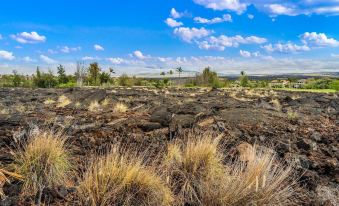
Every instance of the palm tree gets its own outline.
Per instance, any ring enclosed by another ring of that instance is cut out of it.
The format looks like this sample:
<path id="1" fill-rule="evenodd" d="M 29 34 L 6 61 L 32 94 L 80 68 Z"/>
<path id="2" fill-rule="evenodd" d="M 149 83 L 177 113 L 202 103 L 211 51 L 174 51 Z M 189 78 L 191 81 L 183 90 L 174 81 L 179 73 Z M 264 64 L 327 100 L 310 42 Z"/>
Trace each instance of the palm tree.
<path id="1" fill-rule="evenodd" d="M 176 68 L 176 70 L 179 74 L 179 78 L 180 80 L 180 75 L 183 71 L 184 70 L 180 67 Z"/>

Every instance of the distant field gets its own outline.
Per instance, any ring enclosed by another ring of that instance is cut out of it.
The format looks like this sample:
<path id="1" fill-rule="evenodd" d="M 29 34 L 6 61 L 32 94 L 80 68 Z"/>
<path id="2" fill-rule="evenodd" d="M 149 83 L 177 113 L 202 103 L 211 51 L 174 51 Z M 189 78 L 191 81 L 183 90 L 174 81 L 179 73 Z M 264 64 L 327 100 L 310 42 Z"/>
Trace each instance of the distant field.
<path id="1" fill-rule="evenodd" d="M 333 89 L 303 89 L 287 88 L 274 88 L 274 90 L 280 90 L 289 91 L 304 92 L 309 92 L 324 93 L 332 93 L 339 92 Z"/>

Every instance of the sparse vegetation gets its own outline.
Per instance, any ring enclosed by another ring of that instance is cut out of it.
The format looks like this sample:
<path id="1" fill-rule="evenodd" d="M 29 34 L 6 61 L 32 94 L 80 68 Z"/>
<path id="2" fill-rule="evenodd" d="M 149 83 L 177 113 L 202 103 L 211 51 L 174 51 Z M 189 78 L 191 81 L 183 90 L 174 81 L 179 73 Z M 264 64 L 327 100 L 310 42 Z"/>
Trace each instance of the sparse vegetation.
<path id="1" fill-rule="evenodd" d="M 168 146 L 168 150 L 164 160 L 164 166 L 166 173 L 168 176 L 168 182 L 175 194 L 176 205 L 221 205 L 222 192 L 220 187 L 218 187 L 223 180 L 225 173 L 225 169 L 222 163 L 222 156 L 218 148 L 218 140 L 213 140 L 209 138 L 197 140 L 190 140 L 183 145 L 176 143 Z"/>
<path id="2" fill-rule="evenodd" d="M 119 113 L 123 113 L 127 112 L 128 108 L 125 104 L 121 103 L 116 103 L 118 104 L 115 104 L 113 111 Z"/>
<path id="3" fill-rule="evenodd" d="M 298 119 L 299 117 L 298 113 L 290 109 L 290 110 L 287 111 L 287 115 L 288 119 L 294 121 Z"/>
<path id="4" fill-rule="evenodd" d="M 91 102 L 88 108 L 88 110 L 92 112 L 96 112 L 100 110 L 101 106 L 98 102 L 99 101 L 95 101 Z"/>
<path id="5" fill-rule="evenodd" d="M 96 160 L 90 165 L 81 182 L 78 190 L 80 197 L 84 205 L 101 206 L 117 205 L 142 206 L 170 206 L 173 200 L 171 190 L 166 185 L 159 175 L 155 172 L 153 168 L 145 166 L 142 159 L 126 151 L 122 155 L 117 148 L 114 148 L 112 152 L 105 157 Z"/>
<path id="6" fill-rule="evenodd" d="M 66 96 L 64 95 L 60 95 L 62 96 L 59 96 L 57 103 L 57 107 L 60 108 L 66 107 L 68 105 L 72 103 L 70 99 Z"/>
<path id="7" fill-rule="evenodd" d="M 41 205 L 41 198 L 44 188 L 50 187 L 52 188 L 57 186 L 66 184 L 67 176 L 71 169 L 70 158 L 69 154 L 65 147 L 65 137 L 62 136 L 51 131 L 34 130 L 30 135 L 27 143 L 20 151 L 16 152 L 14 156 L 15 166 L 18 173 L 19 174 L 23 175 L 24 179 L 22 190 L 23 194 L 38 195 L 37 204 Z"/>

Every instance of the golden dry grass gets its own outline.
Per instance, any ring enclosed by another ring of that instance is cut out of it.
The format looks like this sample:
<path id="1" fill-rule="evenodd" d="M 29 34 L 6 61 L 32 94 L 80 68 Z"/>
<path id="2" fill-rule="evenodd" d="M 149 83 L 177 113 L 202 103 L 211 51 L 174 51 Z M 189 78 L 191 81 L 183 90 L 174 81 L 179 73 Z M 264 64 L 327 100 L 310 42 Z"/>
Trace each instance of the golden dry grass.
<path id="1" fill-rule="evenodd" d="M 229 165 L 229 176 L 223 184 L 223 204 L 226 205 L 296 205 L 294 197 L 294 183 L 292 172 L 292 168 L 288 166 L 285 166 L 277 160 L 273 151 L 267 148 L 259 148 L 256 146 L 248 147 L 246 153 L 247 157 L 245 158 L 247 161 L 238 160 Z"/>
<path id="2" fill-rule="evenodd" d="M 296 205 L 294 198 L 295 194 L 293 189 L 295 185 L 292 174 L 292 168 L 281 164 L 276 158 L 272 150 L 249 145 L 242 148 L 242 153 L 237 160 L 223 164 L 224 157 L 218 146 L 218 139 L 204 138 L 205 139 L 189 140 L 183 144 L 176 143 L 169 145 L 166 155 L 163 161 L 164 170 L 168 176 L 167 181 L 175 195 L 175 205 L 233 205 L 237 206 L 248 205 Z"/>
<path id="3" fill-rule="evenodd" d="M 122 205 L 131 206 L 162 206 L 171 205 L 173 200 L 171 191 L 166 185 L 164 181 L 156 173 L 153 168 L 144 165 L 142 159 L 130 154 L 125 151 L 123 155 L 119 152 L 117 148 L 114 148 L 112 152 L 105 157 L 96 160 L 90 165 L 81 182 L 78 189 L 78 193 L 82 203 L 86 205 L 97 206 Z"/>
<path id="4" fill-rule="evenodd" d="M 15 153 L 14 158 L 16 172 L 24 177 L 22 189 L 22 194 L 36 194 L 40 191 L 40 194 L 45 187 L 54 187 L 58 185 L 64 185 L 67 179 L 67 175 L 71 168 L 68 151 L 65 148 L 65 137 L 58 134 L 55 134 L 50 131 L 45 131 L 35 130 L 31 134 L 27 143 L 21 150 Z"/>
<path id="5" fill-rule="evenodd" d="M 50 105 L 55 103 L 55 100 L 54 100 L 50 98 L 49 98 L 45 100 L 44 103 L 46 105 Z"/>
<path id="6" fill-rule="evenodd" d="M 168 150 L 163 161 L 164 170 L 167 175 L 167 182 L 175 193 L 176 205 L 220 205 L 221 203 L 222 191 L 216 186 L 223 181 L 225 170 L 224 166 L 222 163 L 222 156 L 218 148 L 218 139 L 204 138 L 205 139 L 194 140 L 190 140 L 186 143 L 182 145 L 177 143 L 172 144 L 168 146 Z"/>
<path id="7" fill-rule="evenodd" d="M 59 108 L 63 108 L 72 103 L 72 102 L 67 96 L 63 95 L 59 96 L 57 103 L 57 107 Z"/>
<path id="8" fill-rule="evenodd" d="M 88 108 L 88 110 L 92 112 L 96 112 L 100 110 L 101 109 L 101 105 L 97 102 L 99 101 L 94 101 L 92 102 L 91 102 Z"/>
<path id="9" fill-rule="evenodd" d="M 117 113 L 123 113 L 127 112 L 128 108 L 125 104 L 121 103 L 117 103 L 114 107 L 113 111 Z"/>
<path id="10" fill-rule="evenodd" d="M 279 100 L 278 99 L 275 99 L 271 100 L 271 102 L 276 110 L 279 111 L 281 111 L 282 107 L 282 106 Z"/>

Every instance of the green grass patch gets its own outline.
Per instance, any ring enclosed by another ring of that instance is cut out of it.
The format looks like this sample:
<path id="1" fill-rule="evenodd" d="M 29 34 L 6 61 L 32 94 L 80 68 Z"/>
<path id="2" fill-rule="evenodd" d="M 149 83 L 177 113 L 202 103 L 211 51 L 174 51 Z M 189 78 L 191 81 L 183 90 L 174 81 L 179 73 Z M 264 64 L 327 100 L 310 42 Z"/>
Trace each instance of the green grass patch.
<path id="1" fill-rule="evenodd" d="M 323 93 L 334 93 L 339 92 L 333 89 L 303 89 L 287 88 L 272 88 L 275 90 L 291 91 L 300 92 L 308 92 Z"/>

